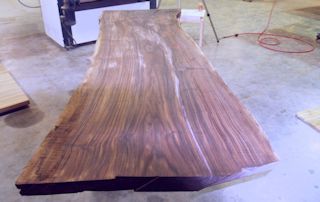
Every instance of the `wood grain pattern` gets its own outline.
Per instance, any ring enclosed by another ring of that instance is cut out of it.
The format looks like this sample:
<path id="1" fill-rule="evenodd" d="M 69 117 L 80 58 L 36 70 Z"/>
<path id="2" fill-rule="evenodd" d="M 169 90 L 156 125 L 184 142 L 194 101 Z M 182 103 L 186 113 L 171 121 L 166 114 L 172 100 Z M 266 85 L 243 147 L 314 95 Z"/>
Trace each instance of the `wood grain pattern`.
<path id="1" fill-rule="evenodd" d="M 7 112 L 15 109 L 20 108 L 29 104 L 29 99 L 21 89 L 14 79 L 12 77 L 10 73 L 6 71 L 4 67 L 0 65 L 0 115 L 1 115 Z"/>
<path id="2" fill-rule="evenodd" d="M 178 10 L 152 10 L 150 11 L 109 11 L 104 13 L 100 23 L 101 29 L 93 62 L 84 82 L 73 95 L 58 124 L 48 135 L 16 181 L 17 188 L 22 189 L 21 194 L 41 194 L 71 192 L 87 190 L 107 190 L 134 189 L 138 191 L 149 190 L 198 190 L 210 185 L 240 177 L 243 169 L 260 166 L 274 162 L 276 158 L 262 130 L 250 114 L 228 88 L 213 68 L 197 45 L 179 26 L 177 18 Z"/>
<path id="3" fill-rule="evenodd" d="M 320 107 L 316 107 L 318 108 L 315 108 L 307 110 L 297 113 L 297 117 L 315 129 L 319 132 L 320 132 Z"/>

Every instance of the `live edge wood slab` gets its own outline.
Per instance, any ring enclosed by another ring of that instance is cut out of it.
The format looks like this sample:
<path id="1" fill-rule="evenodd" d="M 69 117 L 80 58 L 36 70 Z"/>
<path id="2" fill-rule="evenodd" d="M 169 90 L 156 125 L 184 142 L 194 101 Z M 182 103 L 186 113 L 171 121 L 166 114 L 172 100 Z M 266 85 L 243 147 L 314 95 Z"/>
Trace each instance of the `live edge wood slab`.
<path id="1" fill-rule="evenodd" d="M 251 115 L 224 83 L 197 45 L 180 27 L 177 18 L 179 10 L 151 10 L 149 11 L 108 11 L 103 14 L 100 24 L 100 34 L 92 64 L 83 83 L 72 96 L 57 126 L 48 135 L 16 181 L 16 185 L 24 195 L 66 193 L 90 190 L 117 190 L 132 189 L 138 191 L 194 191 L 213 185 L 240 178 L 254 172 L 257 167 L 271 163 L 277 160 L 264 133 Z"/>

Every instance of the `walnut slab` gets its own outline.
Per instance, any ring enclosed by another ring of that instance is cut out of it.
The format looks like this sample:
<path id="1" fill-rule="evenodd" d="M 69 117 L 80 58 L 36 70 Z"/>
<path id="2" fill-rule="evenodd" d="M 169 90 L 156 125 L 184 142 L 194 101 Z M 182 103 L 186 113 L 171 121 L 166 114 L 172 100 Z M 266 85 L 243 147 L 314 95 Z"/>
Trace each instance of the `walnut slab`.
<path id="1" fill-rule="evenodd" d="M 151 10 L 147 11 L 108 11 L 103 14 L 100 24 L 100 34 L 92 64 L 83 83 L 72 96 L 61 117 L 59 124 L 48 135 L 16 181 L 16 185 L 21 191 L 21 195 L 77 192 L 87 190 L 112 190 L 133 189 L 137 191 L 189 191 L 199 190 L 208 186 L 240 178 L 254 171 L 256 167 L 271 163 L 277 160 L 264 133 L 251 115 L 229 89 L 213 68 L 198 46 L 180 27 L 177 18 L 178 10 Z"/>

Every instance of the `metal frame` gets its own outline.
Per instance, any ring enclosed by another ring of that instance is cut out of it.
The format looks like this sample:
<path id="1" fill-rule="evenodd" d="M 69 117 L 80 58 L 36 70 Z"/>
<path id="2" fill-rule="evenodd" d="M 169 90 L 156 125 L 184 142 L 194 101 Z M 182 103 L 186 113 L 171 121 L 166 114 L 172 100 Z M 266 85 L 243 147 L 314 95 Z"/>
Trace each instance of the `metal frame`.
<path id="1" fill-rule="evenodd" d="M 76 0 L 57 0 L 58 6 L 61 22 L 62 31 L 64 40 L 65 47 L 66 49 L 70 49 L 78 45 L 74 39 L 73 40 L 72 26 L 76 24 L 75 13 L 75 12 L 80 11 L 95 9 L 106 7 L 115 6 L 134 3 L 145 2 L 150 2 L 150 9 L 156 9 L 157 0 L 104 0 L 89 2 L 80 3 Z"/>

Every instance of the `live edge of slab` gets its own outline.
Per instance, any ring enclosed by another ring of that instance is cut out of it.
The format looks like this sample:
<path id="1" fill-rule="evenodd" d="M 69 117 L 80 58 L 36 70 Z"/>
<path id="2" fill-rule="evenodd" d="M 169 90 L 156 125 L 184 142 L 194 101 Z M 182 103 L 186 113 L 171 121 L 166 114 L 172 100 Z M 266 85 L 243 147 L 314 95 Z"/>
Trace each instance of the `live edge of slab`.
<path id="1" fill-rule="evenodd" d="M 108 191 L 129 190 L 133 190 L 137 192 L 160 192 L 167 191 L 165 192 L 178 191 L 199 191 L 207 187 L 209 191 L 215 190 L 252 180 L 265 176 L 272 170 L 274 163 L 273 163 L 257 168 L 248 168 L 234 175 L 219 178 L 209 177 L 116 177 L 115 179 L 111 180 L 82 181 L 78 182 L 52 183 L 40 184 L 30 184 L 16 185 L 20 190 L 21 188 L 20 195 L 41 195 L 60 194 L 73 193 L 85 191 Z M 207 189 L 204 190 L 205 193 Z"/>

